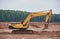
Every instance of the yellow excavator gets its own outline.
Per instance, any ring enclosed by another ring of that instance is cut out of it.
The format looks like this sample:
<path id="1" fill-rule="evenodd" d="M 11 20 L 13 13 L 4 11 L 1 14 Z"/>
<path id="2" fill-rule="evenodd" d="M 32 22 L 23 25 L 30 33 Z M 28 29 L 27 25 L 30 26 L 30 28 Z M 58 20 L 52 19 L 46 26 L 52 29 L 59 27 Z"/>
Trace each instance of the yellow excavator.
<path id="1" fill-rule="evenodd" d="M 52 9 L 48 10 L 50 11 L 46 11 L 34 12 L 30 13 L 25 19 L 26 20 L 24 20 L 19 23 L 15 24 L 11 24 L 9 25 L 9 29 L 19 29 L 17 30 L 13 30 L 12 33 L 32 33 L 33 31 L 32 30 L 28 30 L 29 26 L 29 24 L 27 23 L 29 23 L 31 18 L 39 16 L 43 16 L 46 15 L 46 19 L 45 22 L 46 22 L 44 30 L 45 29 L 49 28 L 48 27 L 48 21 L 52 14 Z"/>

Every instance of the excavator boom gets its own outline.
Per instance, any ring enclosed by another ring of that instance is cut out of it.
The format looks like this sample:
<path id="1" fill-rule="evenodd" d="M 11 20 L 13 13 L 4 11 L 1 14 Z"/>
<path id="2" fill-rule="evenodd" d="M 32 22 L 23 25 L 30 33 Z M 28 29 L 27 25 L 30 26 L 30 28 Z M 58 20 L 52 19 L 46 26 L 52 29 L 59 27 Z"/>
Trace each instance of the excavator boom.
<path id="1" fill-rule="evenodd" d="M 49 22 L 48 21 L 52 14 L 52 10 L 48 11 L 50 12 L 42 11 L 44 12 L 33 12 L 27 16 L 28 17 L 24 20 L 23 24 L 25 24 L 29 22 L 31 18 L 39 16 L 43 16 L 46 15 L 46 19 L 45 22 Z"/>

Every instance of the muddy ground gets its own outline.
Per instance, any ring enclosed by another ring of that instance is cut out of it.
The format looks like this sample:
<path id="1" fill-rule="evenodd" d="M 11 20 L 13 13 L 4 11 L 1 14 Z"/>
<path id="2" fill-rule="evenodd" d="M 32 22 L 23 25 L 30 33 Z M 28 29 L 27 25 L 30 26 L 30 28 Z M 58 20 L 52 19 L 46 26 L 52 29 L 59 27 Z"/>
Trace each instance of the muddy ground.
<path id="1" fill-rule="evenodd" d="M 42 22 L 31 22 L 30 21 L 28 30 L 32 30 L 38 32 L 34 34 L 10 34 L 12 30 L 11 31 L 8 27 L 8 24 L 12 23 L 10 22 L 0 22 L 0 39 L 60 39 L 60 23 L 49 23 L 48 27 L 49 28 L 44 30 L 43 27 L 44 29 L 44 24 L 46 23 Z M 17 23 L 19 23 L 18 21 Z"/>

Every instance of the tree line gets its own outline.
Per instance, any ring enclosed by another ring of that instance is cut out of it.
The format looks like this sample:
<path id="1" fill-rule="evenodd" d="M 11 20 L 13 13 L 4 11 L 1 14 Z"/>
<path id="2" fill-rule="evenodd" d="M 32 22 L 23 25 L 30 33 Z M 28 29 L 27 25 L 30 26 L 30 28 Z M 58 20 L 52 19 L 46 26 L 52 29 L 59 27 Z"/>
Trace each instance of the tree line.
<path id="1" fill-rule="evenodd" d="M 32 12 L 22 11 L 10 10 L 0 10 L 0 22 L 18 22 L 25 19 L 28 15 L 29 14 Z M 31 18 L 31 20 L 29 21 L 36 22 L 44 22 L 45 21 L 45 17 L 47 16 L 39 16 L 37 17 Z M 60 22 L 60 14 L 52 14 L 52 16 L 50 20 L 48 21 L 51 22 Z"/>

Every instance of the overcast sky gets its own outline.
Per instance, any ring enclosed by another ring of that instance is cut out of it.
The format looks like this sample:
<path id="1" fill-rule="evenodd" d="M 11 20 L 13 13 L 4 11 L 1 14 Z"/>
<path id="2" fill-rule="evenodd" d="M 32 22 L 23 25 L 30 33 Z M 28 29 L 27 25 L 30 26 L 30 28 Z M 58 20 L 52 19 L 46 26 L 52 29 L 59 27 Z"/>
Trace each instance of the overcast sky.
<path id="1" fill-rule="evenodd" d="M 53 10 L 53 14 L 54 13 L 60 14 L 60 0 L 0 0 L 0 9 L 4 9 L 17 10 L 21 10 L 31 12 L 37 11 L 46 10 L 52 9 Z"/>

